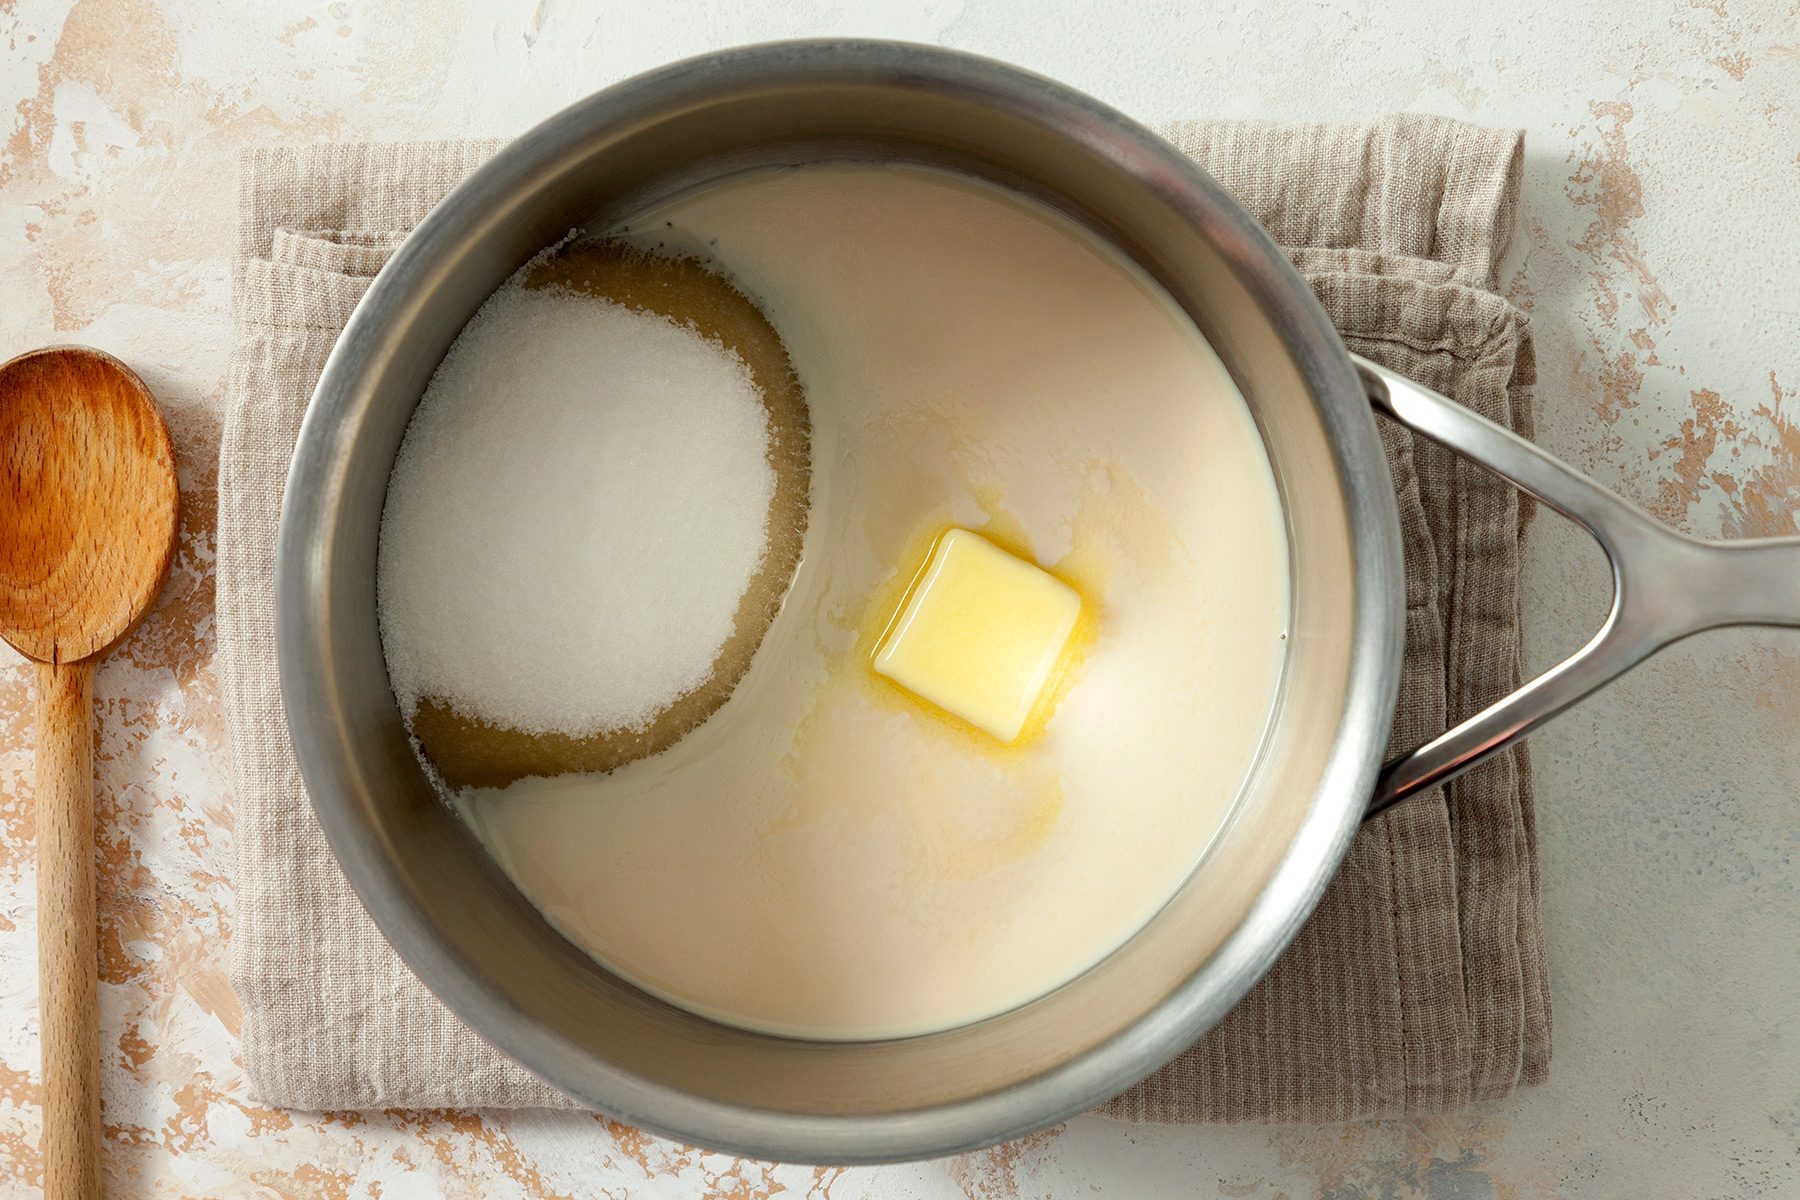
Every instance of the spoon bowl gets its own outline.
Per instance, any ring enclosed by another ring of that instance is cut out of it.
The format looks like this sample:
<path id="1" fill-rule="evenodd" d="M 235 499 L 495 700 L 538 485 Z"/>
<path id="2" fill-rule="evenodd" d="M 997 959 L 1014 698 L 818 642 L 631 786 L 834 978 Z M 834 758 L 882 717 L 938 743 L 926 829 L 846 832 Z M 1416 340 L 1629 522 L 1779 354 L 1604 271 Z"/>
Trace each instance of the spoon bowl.
<path id="1" fill-rule="evenodd" d="M 53 347 L 18 356 L 0 367 L 0 530 L 0 637 L 30 658 L 47 663 L 70 663 L 100 655 L 122 639 L 148 610 L 167 575 L 176 544 L 178 494 L 171 441 L 151 394 L 137 376 L 111 355 L 81 347 Z"/>

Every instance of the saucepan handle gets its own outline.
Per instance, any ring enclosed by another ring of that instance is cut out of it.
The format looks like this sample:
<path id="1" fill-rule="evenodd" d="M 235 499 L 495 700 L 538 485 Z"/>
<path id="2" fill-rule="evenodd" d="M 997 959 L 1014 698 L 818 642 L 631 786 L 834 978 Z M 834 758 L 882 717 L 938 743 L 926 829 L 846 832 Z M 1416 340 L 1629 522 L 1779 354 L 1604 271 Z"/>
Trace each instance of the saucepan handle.
<path id="1" fill-rule="evenodd" d="M 1800 537 L 1722 542 L 1697 539 L 1681 534 L 1511 431 L 1406 378 L 1354 355 L 1370 401 L 1383 415 L 1497 473 L 1586 529 L 1598 542 L 1610 561 L 1613 583 L 1612 607 L 1600 630 L 1579 650 L 1516 690 L 1422 746 L 1386 764 L 1378 779 L 1368 815 L 1453 777 L 1542 724 L 1666 646 L 1701 630 L 1732 625 L 1800 626 Z"/>

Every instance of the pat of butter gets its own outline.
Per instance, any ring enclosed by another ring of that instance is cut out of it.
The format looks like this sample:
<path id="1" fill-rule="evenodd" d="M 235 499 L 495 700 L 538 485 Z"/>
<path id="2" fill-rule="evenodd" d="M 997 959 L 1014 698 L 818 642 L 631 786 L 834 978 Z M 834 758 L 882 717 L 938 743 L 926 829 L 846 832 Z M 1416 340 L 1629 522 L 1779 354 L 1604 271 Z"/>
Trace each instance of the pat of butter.
<path id="1" fill-rule="evenodd" d="M 872 668 L 918 697 L 961 718 L 1007 743 L 1017 738 L 1053 675 L 1078 620 L 1081 602 L 1079 594 L 1062 581 L 966 529 L 952 528 L 938 538 L 876 649 Z"/>

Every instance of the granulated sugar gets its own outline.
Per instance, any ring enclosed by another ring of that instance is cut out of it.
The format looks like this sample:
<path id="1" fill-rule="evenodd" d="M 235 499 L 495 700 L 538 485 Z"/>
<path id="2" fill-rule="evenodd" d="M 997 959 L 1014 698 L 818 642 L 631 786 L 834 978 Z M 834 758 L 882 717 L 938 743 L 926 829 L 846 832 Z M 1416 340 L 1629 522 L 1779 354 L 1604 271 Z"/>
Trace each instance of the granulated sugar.
<path id="1" fill-rule="evenodd" d="M 384 514 L 378 572 L 382 632 L 392 681 L 409 719 L 422 698 L 440 700 L 471 717 L 528 732 L 580 734 L 640 726 L 705 680 L 733 627 L 734 613 L 766 550 L 768 511 L 775 486 L 765 406 L 745 362 L 725 347 L 655 315 L 563 290 L 530 290 L 513 281 L 496 293 L 462 332 L 433 377 L 398 454 Z"/>

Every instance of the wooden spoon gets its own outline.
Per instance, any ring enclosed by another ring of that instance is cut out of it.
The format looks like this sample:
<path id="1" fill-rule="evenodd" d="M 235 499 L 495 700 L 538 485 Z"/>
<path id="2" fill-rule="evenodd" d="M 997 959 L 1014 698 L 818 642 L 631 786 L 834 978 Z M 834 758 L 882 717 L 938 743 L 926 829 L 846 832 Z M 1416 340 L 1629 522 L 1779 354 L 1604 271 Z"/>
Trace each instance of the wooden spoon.
<path id="1" fill-rule="evenodd" d="M 99 1119 L 92 683 L 95 661 L 120 641 L 146 613 L 168 573 L 178 537 L 178 487 L 170 438 L 152 396 L 136 375 L 110 355 L 82 347 L 54 347 L 22 355 L 0 366 L 0 637 L 36 662 L 36 797 L 45 1200 L 98 1196 Z"/>

